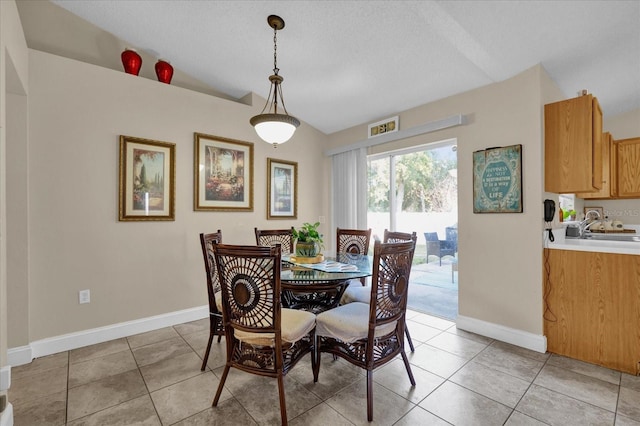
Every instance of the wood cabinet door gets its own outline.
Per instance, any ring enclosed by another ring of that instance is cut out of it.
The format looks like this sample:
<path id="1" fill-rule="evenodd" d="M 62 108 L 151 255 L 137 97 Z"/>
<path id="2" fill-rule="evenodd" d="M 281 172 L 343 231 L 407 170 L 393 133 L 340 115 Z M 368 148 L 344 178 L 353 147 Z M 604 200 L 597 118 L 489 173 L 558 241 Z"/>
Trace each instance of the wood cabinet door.
<path id="1" fill-rule="evenodd" d="M 601 190 L 604 182 L 603 176 L 604 178 L 603 169 L 604 165 L 603 160 L 603 148 L 604 143 L 603 134 L 603 118 L 602 111 L 597 98 L 593 97 L 592 100 L 592 146 L 592 187 Z"/>
<path id="2" fill-rule="evenodd" d="M 577 197 L 585 199 L 605 199 L 615 196 L 615 192 L 612 185 L 612 175 L 615 175 L 615 156 L 611 155 L 613 147 L 613 141 L 610 133 L 605 132 L 602 137 L 602 165 L 603 163 L 602 172 L 602 187 L 599 191 L 583 193 L 576 193 Z"/>
<path id="3" fill-rule="evenodd" d="M 590 95 L 585 95 L 579 97 L 545 105 L 544 109 L 545 123 L 545 191 L 559 193 L 592 192 L 601 188 L 602 184 L 602 159 L 601 152 L 602 114 L 597 99 Z"/>
<path id="4" fill-rule="evenodd" d="M 640 256 L 592 252 L 544 249 L 548 264 L 549 276 L 544 285 L 545 300 L 544 327 L 549 352 L 634 374 L 638 374 L 640 359 Z"/>
<path id="5" fill-rule="evenodd" d="M 640 197 L 640 138 L 632 138 L 617 141 L 617 187 L 618 197 Z"/>

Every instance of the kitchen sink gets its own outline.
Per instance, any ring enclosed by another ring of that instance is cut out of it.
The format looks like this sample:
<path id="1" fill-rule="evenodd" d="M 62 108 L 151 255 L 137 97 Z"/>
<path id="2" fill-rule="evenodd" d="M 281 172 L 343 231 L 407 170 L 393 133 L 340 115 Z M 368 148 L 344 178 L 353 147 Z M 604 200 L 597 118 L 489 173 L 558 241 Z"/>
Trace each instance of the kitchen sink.
<path id="1" fill-rule="evenodd" d="M 617 241 L 636 242 L 640 242 L 640 235 L 632 234 L 617 234 L 595 233 L 587 233 L 583 238 L 587 240 L 606 241 Z"/>

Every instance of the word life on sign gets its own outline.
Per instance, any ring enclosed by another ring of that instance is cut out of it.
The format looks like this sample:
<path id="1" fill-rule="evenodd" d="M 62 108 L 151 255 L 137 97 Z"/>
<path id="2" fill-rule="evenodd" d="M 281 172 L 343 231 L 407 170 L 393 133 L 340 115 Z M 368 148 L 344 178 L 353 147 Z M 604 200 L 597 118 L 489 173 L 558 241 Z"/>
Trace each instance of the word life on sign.
<path id="1" fill-rule="evenodd" d="M 473 178 L 474 184 L 473 199 L 474 213 L 519 213 L 523 212 L 522 201 L 522 163 L 521 159 L 522 145 L 513 145 L 505 147 L 493 148 L 473 152 Z"/>

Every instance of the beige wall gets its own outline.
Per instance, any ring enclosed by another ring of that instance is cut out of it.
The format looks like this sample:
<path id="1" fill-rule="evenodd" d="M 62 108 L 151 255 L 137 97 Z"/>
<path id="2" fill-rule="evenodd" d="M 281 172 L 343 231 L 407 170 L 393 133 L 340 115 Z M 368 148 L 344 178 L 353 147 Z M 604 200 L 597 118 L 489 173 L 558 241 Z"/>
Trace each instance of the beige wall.
<path id="1" fill-rule="evenodd" d="M 28 262 L 17 268 L 9 334 L 10 348 L 41 339 L 204 305 L 206 300 L 201 254 L 197 234 L 222 228 L 225 242 L 254 244 L 253 227 L 280 228 L 329 217 L 330 160 L 322 155 L 325 150 L 365 139 L 367 123 L 326 137 L 303 123 L 293 140 L 275 150 L 257 139 L 247 119 L 258 112 L 264 101 L 253 102 L 254 107 L 41 52 L 27 49 L 14 33 L 21 30 L 13 2 L 1 2 L 3 46 L 16 45 L 15 72 L 26 85 L 27 55 L 29 60 L 28 147 L 19 147 L 13 155 L 26 157 L 26 168 L 17 171 L 8 193 L 26 208 L 21 220 L 26 221 L 26 235 L 17 236 L 19 244 L 11 255 L 18 257 L 22 246 L 29 250 Z M 458 139 L 460 315 L 539 335 L 542 335 L 541 244 L 543 187 L 542 104 L 564 98 L 539 65 L 511 79 L 400 113 L 401 130 L 462 112 L 469 124 L 387 144 L 377 150 L 406 147 L 453 138 Z M 175 222 L 125 223 L 117 221 L 118 136 L 122 134 L 176 143 L 177 185 Z M 255 142 L 254 213 L 193 212 L 193 131 Z M 522 143 L 524 212 L 520 214 L 472 214 L 472 153 L 476 150 Z M 267 156 L 299 162 L 299 213 L 296 221 L 266 221 L 266 160 Z M 625 133 L 637 115 L 608 120 L 605 113 L 605 129 Z M 78 290 L 91 289 L 91 304 L 77 304 Z M 6 354 L 6 333 L 0 329 L 0 362 Z M 330 223 L 321 226 L 331 248 L 334 230 Z M 7 311 L 4 300 L 0 306 L 0 323 L 6 324 Z M 17 96 L 11 101 L 17 114 L 24 100 Z M 28 199 L 18 197 L 23 185 L 28 185 Z M 3 125 L 6 113 L 3 99 L 1 115 Z M 5 94 L 3 69 L 1 94 Z M 7 288 L 3 278 L 0 290 Z"/>
<path id="2" fill-rule="evenodd" d="M 135 76 L 32 50 L 30 54 L 29 139 L 29 202 L 30 286 L 28 308 L 30 312 L 29 341 L 166 313 L 206 304 L 205 278 L 198 233 L 221 229 L 226 243 L 255 244 L 253 227 L 272 228 L 290 227 L 328 214 L 322 203 L 322 189 L 318 195 L 318 182 L 327 181 L 321 159 L 326 136 L 303 123 L 292 140 L 276 149 L 258 139 L 248 121 L 259 109 Z M 176 143 L 176 222 L 118 222 L 118 135 L 126 135 Z M 253 142 L 255 151 L 254 168 L 254 212 L 193 212 L 193 135 L 194 131 Z M 266 221 L 266 157 L 297 161 L 299 166 L 299 202 L 298 221 Z M 78 305 L 78 290 L 91 289 L 91 304 Z"/>
<path id="3" fill-rule="evenodd" d="M 9 348 L 28 344 L 29 314 L 29 288 L 28 275 L 29 255 L 28 238 L 29 232 L 28 213 L 28 129 L 27 96 L 9 93 L 7 97 L 7 137 L 6 156 L 9 160 L 6 165 L 6 175 L 7 191 L 6 195 L 7 239 L 7 292 L 9 302 L 7 308 L 7 325 L 9 330 L 8 343 Z"/>
<path id="4" fill-rule="evenodd" d="M 27 87 L 28 52 L 15 2 L 11 1 L 0 1 L 0 8 L 0 368 L 7 363 L 7 349 L 9 340 L 8 315 L 9 296 L 7 281 L 7 261 L 8 257 L 7 252 L 8 242 L 7 231 L 9 227 L 7 223 L 7 162 L 8 146 L 16 142 L 13 137 L 19 134 L 12 123 L 8 122 L 8 108 L 13 108 L 10 98 L 13 94 L 24 95 Z"/>
<path id="5" fill-rule="evenodd" d="M 640 137 L 640 109 L 636 109 L 625 113 L 614 116 L 608 116 L 605 111 L 603 126 L 604 130 L 610 132 L 615 140 Z"/>
<path id="6" fill-rule="evenodd" d="M 458 138 L 459 244 L 459 313 L 464 316 L 540 335 L 543 331 L 542 314 L 541 253 L 543 221 L 542 214 L 542 200 L 549 198 L 557 200 L 557 194 L 544 192 L 543 105 L 567 98 L 549 77 L 542 67 L 537 66 L 511 79 L 425 105 L 400 113 L 400 128 L 405 129 L 460 113 L 466 115 L 470 122 L 466 125 L 370 147 L 370 153 L 376 153 L 454 138 Z M 489 214 L 481 215 L 472 213 L 472 151 L 503 145 L 523 144 L 523 180 L 524 214 Z M 640 134 L 640 111 L 635 111 L 616 117 L 607 118 L 605 110 L 605 130 L 611 131 L 617 139 Z M 622 213 L 626 223 L 640 223 L 640 200 L 597 201 L 613 212 Z M 367 123 L 330 135 L 329 147 L 334 148 L 363 140 L 367 132 Z"/>
<path id="7" fill-rule="evenodd" d="M 542 334 L 541 250 L 542 220 L 542 112 L 541 80 L 546 74 L 539 65 L 505 82 L 493 84 L 400 113 L 401 130 L 461 113 L 469 119 L 468 124 L 374 147 L 376 152 L 457 138 L 458 144 L 459 310 L 460 315 L 529 332 L 538 335 Z M 474 214 L 472 202 L 472 152 L 490 147 L 514 145 L 523 144 L 523 194 L 524 212 L 520 214 Z M 330 146 L 335 147 L 364 139 L 367 124 L 330 135 Z"/>
<path id="8" fill-rule="evenodd" d="M 627 200 L 611 200 L 607 201 L 599 200 L 595 200 L 585 201 L 586 204 L 592 206 L 603 206 L 605 214 L 609 216 L 611 220 L 620 220 L 626 224 L 640 224 L 640 199 L 631 199 Z M 640 137 L 640 108 L 620 115 L 609 117 L 605 113 L 603 126 L 604 130 L 610 132 L 615 140 Z"/>

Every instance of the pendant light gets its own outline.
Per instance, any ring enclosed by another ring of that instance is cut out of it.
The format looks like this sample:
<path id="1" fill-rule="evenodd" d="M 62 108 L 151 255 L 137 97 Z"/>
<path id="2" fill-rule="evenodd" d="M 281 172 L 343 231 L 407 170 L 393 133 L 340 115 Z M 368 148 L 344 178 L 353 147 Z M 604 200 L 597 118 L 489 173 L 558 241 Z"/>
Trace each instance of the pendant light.
<path id="1" fill-rule="evenodd" d="M 255 116 L 250 119 L 250 123 L 255 129 L 259 137 L 268 143 L 273 144 L 274 148 L 279 144 L 287 142 L 293 135 L 296 129 L 301 124 L 298 119 L 288 114 L 284 102 L 281 85 L 283 77 L 279 75 L 279 70 L 277 67 L 277 31 L 283 29 L 285 25 L 284 20 L 278 16 L 274 15 L 270 15 L 267 20 L 270 27 L 274 29 L 274 66 L 273 70 L 274 74 L 269 77 L 271 83 L 270 90 L 265 106 L 260 114 Z M 280 101 L 283 113 L 278 112 L 278 97 Z"/>

